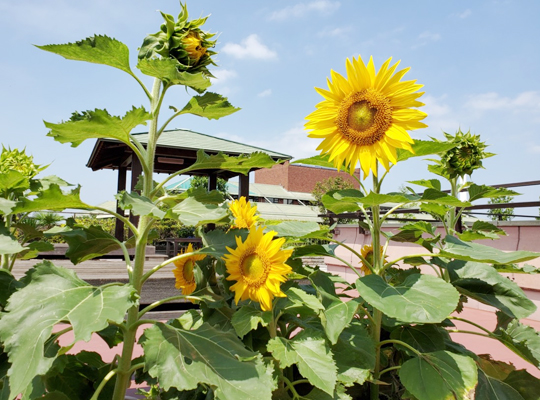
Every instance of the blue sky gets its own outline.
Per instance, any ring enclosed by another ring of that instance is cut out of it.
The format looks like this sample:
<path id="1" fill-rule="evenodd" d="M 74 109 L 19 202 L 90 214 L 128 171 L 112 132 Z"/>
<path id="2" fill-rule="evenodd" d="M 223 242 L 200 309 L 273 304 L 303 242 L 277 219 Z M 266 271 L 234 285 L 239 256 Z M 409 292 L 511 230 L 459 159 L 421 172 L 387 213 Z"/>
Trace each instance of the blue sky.
<path id="1" fill-rule="evenodd" d="M 251 144 L 301 158 L 316 154 L 317 140 L 307 138 L 303 128 L 304 119 L 321 99 L 313 87 L 325 87 L 331 69 L 344 74 L 346 57 L 373 55 L 377 68 L 389 57 L 412 69 L 405 77 L 423 84 L 427 128 L 412 132 L 413 138 L 442 137 L 442 131 L 453 133 L 459 128 L 480 135 L 497 155 L 485 161 L 486 170 L 475 172 L 473 179 L 476 183 L 494 184 L 539 179 L 540 163 L 540 24 L 540 3 L 536 1 L 395 1 L 373 2 L 355 0 L 249 1 L 198 0 L 187 3 L 192 18 L 211 14 L 204 30 L 218 33 L 216 80 L 211 90 L 226 95 L 234 105 L 243 108 L 240 112 L 215 122 L 188 116 L 173 121 L 170 128 L 184 128 Z M 0 115 L 2 123 L 1 144 L 26 149 L 40 164 L 51 164 L 46 172 L 82 185 L 82 199 L 94 205 L 112 199 L 116 185 L 116 173 L 108 171 L 93 172 L 85 166 L 95 141 L 89 141 L 74 149 L 48 138 L 42 121 L 59 122 L 76 110 L 103 108 L 116 115 L 124 114 L 133 105 L 147 105 L 144 95 L 133 79 L 123 72 L 104 66 L 69 61 L 31 46 L 76 41 L 96 33 L 113 37 L 129 45 L 134 71 L 138 46 L 146 35 L 157 31 L 162 21 L 157 9 L 177 16 L 179 4 L 174 0 L 117 1 L 18 0 L 0 2 L 0 31 L 4 40 L 0 62 Z M 425 161 L 417 160 L 398 164 L 388 177 L 385 190 L 394 190 L 407 180 L 430 178 Z M 170 92 L 165 105 L 183 106 L 190 98 L 182 88 Z M 527 194 L 518 200 L 537 200 L 540 191 L 537 187 L 520 190 Z"/>

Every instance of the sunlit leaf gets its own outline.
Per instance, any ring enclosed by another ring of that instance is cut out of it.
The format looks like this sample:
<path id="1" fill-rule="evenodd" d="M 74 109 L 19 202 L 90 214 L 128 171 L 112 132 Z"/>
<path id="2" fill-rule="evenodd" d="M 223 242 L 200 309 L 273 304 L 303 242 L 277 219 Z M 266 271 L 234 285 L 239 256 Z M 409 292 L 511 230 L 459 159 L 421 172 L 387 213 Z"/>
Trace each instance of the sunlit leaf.
<path id="1" fill-rule="evenodd" d="M 204 246 L 200 251 L 200 253 L 211 255 L 217 259 L 221 259 L 226 254 L 230 252 L 225 247 L 236 248 L 236 237 L 240 237 L 244 243 L 249 233 L 247 229 L 234 229 L 224 233 L 222 230 L 215 230 L 201 233 Z"/>
<path id="2" fill-rule="evenodd" d="M 250 305 L 242 306 L 242 307 L 234 313 L 231 322 L 238 336 L 242 338 L 249 332 L 256 329 L 260 323 L 261 326 L 267 326 L 272 320 L 272 311 L 262 311 L 258 308 L 254 307 Z"/>
<path id="3" fill-rule="evenodd" d="M 40 252 L 54 251 L 54 246 L 52 243 L 41 241 L 34 241 L 27 244 L 27 248 L 23 251 L 21 253 L 17 254 L 17 258 L 25 260 L 36 258 Z"/>
<path id="4" fill-rule="evenodd" d="M 290 366 L 296 364 L 300 373 L 304 377 L 309 380 L 311 384 L 327 393 L 332 394 L 336 385 L 337 373 L 337 368 L 333 359 L 331 351 L 321 332 L 314 330 L 304 330 L 297 334 L 291 340 L 281 337 L 275 337 L 269 341 L 267 347 L 268 351 L 272 353 L 273 357 L 278 360 L 281 368 L 285 368 Z"/>
<path id="5" fill-rule="evenodd" d="M 159 379 L 160 387 L 165 390 L 174 387 L 180 390 L 186 390 L 195 389 L 199 383 L 203 383 L 213 388 L 217 398 L 228 400 L 247 399 L 270 399 L 272 390 L 275 386 L 272 377 L 272 368 L 264 363 L 260 354 L 247 350 L 242 343 L 232 331 L 221 331 L 205 323 L 196 330 L 185 330 L 178 323 L 173 326 L 161 323 L 157 323 L 150 328 L 146 329 L 140 341 L 144 350 L 145 368 L 152 377 Z"/>
<path id="6" fill-rule="evenodd" d="M 277 232 L 277 236 L 284 237 L 303 237 L 310 234 L 315 233 L 320 231 L 320 227 L 318 223 L 314 222 L 304 221 L 284 221 L 277 224 L 269 224 L 265 226 L 265 231 L 273 231 Z M 324 232 L 327 233 L 326 229 Z"/>
<path id="7" fill-rule="evenodd" d="M 187 72 L 180 72 L 178 69 L 178 62 L 171 58 L 143 58 L 138 61 L 137 67 L 142 73 L 163 80 L 168 85 L 185 85 L 195 90 L 200 93 L 204 92 L 211 84 L 210 79 L 200 72 L 195 74 Z"/>
<path id="8" fill-rule="evenodd" d="M 10 170 L 5 173 L 0 173 L 0 192 L 9 193 L 15 191 L 24 191 L 30 187 L 30 183 L 29 179 L 19 172 L 14 170 Z M 5 203 L 4 208 L 10 203 Z"/>
<path id="9" fill-rule="evenodd" d="M 431 275 L 412 274 L 408 276 L 402 284 L 391 286 L 382 277 L 375 275 L 364 276 L 356 281 L 356 288 L 362 298 L 371 305 L 390 317 L 409 323 L 440 323 L 454 311 L 459 301 L 459 294 L 453 286 L 441 279 Z"/>
<path id="10" fill-rule="evenodd" d="M 363 193 L 358 190 L 354 189 L 346 189 L 342 190 L 336 190 L 330 191 L 322 196 L 321 200 L 325 208 L 337 214 L 345 212 L 353 212 L 357 211 L 361 209 L 360 201 L 364 197 Z"/>
<path id="11" fill-rule="evenodd" d="M 153 117 L 143 107 L 137 108 L 134 107 L 122 117 L 112 116 L 105 110 L 98 109 L 86 111 L 82 114 L 78 114 L 69 121 L 56 124 L 55 123 L 45 122 L 45 126 L 50 129 L 48 136 L 61 143 L 71 143 L 73 147 L 77 147 L 83 142 L 88 139 L 108 138 L 115 139 L 130 145 L 130 133 L 137 125 L 146 125 L 146 121 Z"/>
<path id="12" fill-rule="evenodd" d="M 197 226 L 199 225 L 218 222 L 228 218 L 228 209 L 227 205 L 206 204 L 202 203 L 191 197 L 190 197 L 169 210 L 169 213 L 171 213 L 186 226 Z"/>
<path id="13" fill-rule="evenodd" d="M 71 323 L 75 341 L 89 341 L 92 333 L 104 329 L 110 321 L 121 323 L 128 308 L 138 304 L 135 290 L 130 285 L 112 286 L 104 288 L 91 286 L 77 277 L 73 271 L 56 266 L 47 260 L 29 271 L 24 279 L 28 283 L 25 287 L 12 294 L 6 308 L 7 312 L 0 320 L 0 339 L 3 343 L 12 365 L 9 371 L 11 389 L 13 393 L 21 393 L 35 376 L 46 374 L 55 359 L 44 354 L 44 346 L 55 325 L 61 322 Z"/>
<path id="14" fill-rule="evenodd" d="M 468 187 L 469 199 L 470 202 L 480 199 L 485 198 L 492 198 L 502 196 L 511 196 L 520 195 L 515 191 L 503 188 L 494 188 L 490 186 L 484 185 L 477 185 L 473 183 Z"/>
<path id="15" fill-rule="evenodd" d="M 540 368 L 540 335 L 535 329 L 527 325 L 520 323 L 519 320 L 515 319 L 509 322 L 505 327 L 499 326 L 494 333 L 496 334 L 497 338 L 511 350 L 534 365 Z"/>
<path id="16" fill-rule="evenodd" d="M 0 214 L 5 214 L 3 215 L 10 214 L 13 208 L 15 208 L 16 202 L 14 201 L 3 198 L 0 198 Z"/>
<path id="17" fill-rule="evenodd" d="M 16 254 L 26 249 L 24 248 L 26 247 L 21 246 L 19 242 L 8 235 L 4 235 L 0 234 L 0 255 L 3 255 Z"/>
<path id="18" fill-rule="evenodd" d="M 391 338 L 394 339 L 399 340 L 411 346 L 422 353 L 429 353 L 437 351 L 445 350 L 446 346 L 445 339 L 451 338 L 445 329 L 435 325 L 427 324 L 425 325 L 406 325 L 398 327 L 391 332 Z M 395 346 L 406 353 L 411 356 L 416 355 L 411 350 L 403 346 L 396 344 Z"/>
<path id="19" fill-rule="evenodd" d="M 240 108 L 234 107 L 227 99 L 227 98 L 212 92 L 207 92 L 200 96 L 194 96 L 188 103 L 179 113 L 182 114 L 191 114 L 209 119 L 218 119 L 234 113 L 240 110 Z"/>
<path id="20" fill-rule="evenodd" d="M 78 187 L 69 192 L 64 193 L 57 184 L 52 184 L 48 189 L 40 192 L 36 198 L 32 199 L 23 198 L 17 205 L 13 212 L 16 213 L 26 213 L 40 211 L 44 210 L 61 211 L 67 208 L 84 209 L 91 209 L 91 207 L 80 199 L 80 187 Z"/>
<path id="21" fill-rule="evenodd" d="M 418 157 L 441 153 L 447 151 L 456 146 L 457 145 L 453 143 L 432 141 L 414 140 L 414 144 L 412 144 L 413 153 L 403 149 L 397 149 L 398 161 L 403 161 L 413 157 Z"/>
<path id="22" fill-rule="evenodd" d="M 422 179 L 424 180 L 407 181 L 410 183 L 425 187 L 434 189 L 438 191 L 442 190 L 441 189 L 441 183 L 439 180 L 435 179 L 426 180 Z"/>
<path id="23" fill-rule="evenodd" d="M 318 155 L 312 157 L 296 160 L 291 163 L 294 164 L 300 164 L 309 165 L 320 166 L 322 167 L 336 169 L 333 162 L 329 161 L 329 156 L 327 155 Z"/>
<path id="24" fill-rule="evenodd" d="M 207 169 L 224 170 L 241 173 L 245 175 L 253 168 L 270 168 L 278 162 L 274 161 L 268 154 L 261 152 L 256 152 L 249 155 L 231 156 L 221 153 L 216 154 L 218 155 L 208 155 L 202 150 L 197 151 L 197 160 L 193 165 L 183 170 L 184 173 L 194 170 L 203 170 Z"/>
<path id="25" fill-rule="evenodd" d="M 140 195 L 136 192 L 128 193 L 124 191 L 114 196 L 118 201 L 118 206 L 124 210 L 130 210 L 134 215 L 145 216 L 150 216 L 161 219 L 165 217 L 165 211 L 163 211 L 148 198 Z"/>

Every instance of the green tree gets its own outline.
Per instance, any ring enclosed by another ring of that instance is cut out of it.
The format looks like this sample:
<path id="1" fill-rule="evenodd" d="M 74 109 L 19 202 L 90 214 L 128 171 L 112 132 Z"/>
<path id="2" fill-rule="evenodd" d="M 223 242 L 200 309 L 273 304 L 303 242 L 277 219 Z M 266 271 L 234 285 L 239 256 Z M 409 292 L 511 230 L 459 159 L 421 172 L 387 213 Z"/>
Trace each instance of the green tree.
<path id="1" fill-rule="evenodd" d="M 488 213 L 490 217 L 493 221 L 510 221 L 513 217 L 514 212 L 514 208 L 499 208 L 497 209 L 489 209 Z M 491 199 L 487 202 L 490 204 L 504 204 L 509 203 L 513 200 L 514 196 L 500 196 Z"/>
<path id="2" fill-rule="evenodd" d="M 322 197 L 328 192 L 334 190 L 354 189 L 354 185 L 350 182 L 341 177 L 337 176 L 338 177 L 331 177 L 327 179 L 320 181 L 315 184 L 314 188 L 311 193 L 315 198 L 316 204 L 321 214 L 326 214 L 327 210 L 324 206 L 322 201 Z M 338 223 L 347 223 L 351 221 L 347 219 L 338 219 Z M 323 218 L 325 224 L 329 224 L 329 218 Z"/>
<path id="3" fill-rule="evenodd" d="M 207 190 L 208 186 L 208 176 L 192 176 L 190 184 L 190 188 L 195 189 L 202 188 Z M 229 193 L 227 187 L 227 180 L 218 177 L 217 181 L 216 190 L 221 193 L 225 197 L 229 197 Z"/>

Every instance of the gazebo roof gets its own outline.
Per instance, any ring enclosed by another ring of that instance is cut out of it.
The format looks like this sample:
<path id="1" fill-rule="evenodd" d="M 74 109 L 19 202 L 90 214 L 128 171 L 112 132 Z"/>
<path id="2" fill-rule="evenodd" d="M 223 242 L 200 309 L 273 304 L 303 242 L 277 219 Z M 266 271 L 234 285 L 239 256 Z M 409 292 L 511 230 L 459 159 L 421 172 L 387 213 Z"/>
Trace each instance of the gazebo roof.
<path id="1" fill-rule="evenodd" d="M 181 169 L 187 168 L 195 162 L 197 150 L 203 149 L 207 154 L 216 154 L 220 152 L 230 156 L 235 156 L 257 152 L 265 152 L 275 160 L 290 160 L 291 156 L 273 151 L 228 140 L 184 129 L 164 131 L 158 140 L 156 149 L 155 172 L 171 174 Z M 131 169 L 133 155 L 131 149 L 120 141 L 112 139 L 98 139 L 86 166 L 93 170 L 126 168 Z M 132 134 L 144 145 L 148 143 L 148 132 Z M 238 174 L 226 171 L 215 171 L 219 176 L 227 179 Z M 193 174 L 197 174 L 196 170 Z"/>

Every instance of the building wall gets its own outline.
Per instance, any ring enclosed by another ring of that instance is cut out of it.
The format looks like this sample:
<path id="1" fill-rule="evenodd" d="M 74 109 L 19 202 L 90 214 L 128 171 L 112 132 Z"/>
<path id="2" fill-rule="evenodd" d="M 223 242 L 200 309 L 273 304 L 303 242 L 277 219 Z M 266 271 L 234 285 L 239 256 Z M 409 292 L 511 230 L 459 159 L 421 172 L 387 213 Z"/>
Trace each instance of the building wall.
<path id="1" fill-rule="evenodd" d="M 290 164 L 288 161 L 283 164 L 274 165 L 271 169 L 263 169 L 255 171 L 255 183 L 278 185 L 289 191 L 297 192 L 312 193 L 316 183 L 332 177 L 340 177 L 350 182 L 357 188 L 358 184 L 354 177 L 347 173 L 330 169 Z M 355 172 L 359 177 L 359 169 Z"/>

